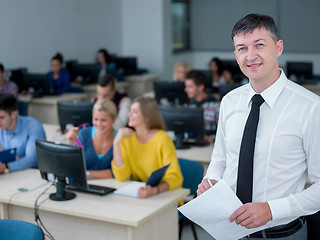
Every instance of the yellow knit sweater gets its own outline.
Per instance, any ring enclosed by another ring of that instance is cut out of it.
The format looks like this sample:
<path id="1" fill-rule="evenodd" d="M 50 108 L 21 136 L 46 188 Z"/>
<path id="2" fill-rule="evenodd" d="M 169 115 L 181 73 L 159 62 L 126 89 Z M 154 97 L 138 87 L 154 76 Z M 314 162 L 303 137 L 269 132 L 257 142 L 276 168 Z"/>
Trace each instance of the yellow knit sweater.
<path id="1" fill-rule="evenodd" d="M 147 182 L 146 181 L 153 171 L 166 165 L 171 163 L 164 176 L 161 182 L 166 182 L 169 186 L 169 190 L 182 187 L 183 178 L 177 158 L 174 145 L 172 141 L 165 131 L 159 130 L 148 143 L 143 143 L 139 142 L 135 132 L 129 137 L 123 137 L 120 146 L 122 157 L 125 164 L 118 168 L 112 161 L 112 168 L 115 178 L 120 181 L 128 180 L 131 176 L 131 180 Z"/>

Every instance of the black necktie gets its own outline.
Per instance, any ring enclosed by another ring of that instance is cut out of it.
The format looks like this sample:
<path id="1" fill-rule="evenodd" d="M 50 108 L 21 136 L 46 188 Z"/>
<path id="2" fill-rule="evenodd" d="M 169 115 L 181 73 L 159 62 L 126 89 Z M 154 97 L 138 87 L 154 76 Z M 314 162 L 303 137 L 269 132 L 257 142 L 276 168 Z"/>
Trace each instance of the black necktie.
<path id="1" fill-rule="evenodd" d="M 255 94 L 252 98 L 252 104 L 250 112 L 245 126 L 243 135 L 240 149 L 238 169 L 237 188 L 237 195 L 242 202 L 244 204 L 248 202 L 252 202 L 252 197 L 253 175 L 253 163 L 255 144 L 257 128 L 258 123 L 259 119 L 260 106 L 264 101 L 260 94 Z"/>

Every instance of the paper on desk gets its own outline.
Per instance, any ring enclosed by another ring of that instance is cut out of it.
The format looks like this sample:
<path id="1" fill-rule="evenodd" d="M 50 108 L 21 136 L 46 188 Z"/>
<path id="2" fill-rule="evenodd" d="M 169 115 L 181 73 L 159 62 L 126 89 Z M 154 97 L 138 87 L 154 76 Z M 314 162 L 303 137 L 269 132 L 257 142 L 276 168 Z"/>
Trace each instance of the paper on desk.
<path id="1" fill-rule="evenodd" d="M 237 225 L 234 221 L 230 223 L 229 218 L 234 211 L 239 208 L 242 204 L 241 202 L 224 180 L 221 180 L 211 188 L 193 200 L 177 209 L 185 216 L 203 228 L 217 240 L 233 240 L 241 238 L 247 235 L 267 228 L 266 224 L 262 227 L 251 229 L 247 229 L 241 225 Z"/>
<path id="2" fill-rule="evenodd" d="M 140 187 L 145 186 L 146 183 L 143 182 L 133 181 L 131 182 L 125 186 L 115 191 L 114 190 L 114 194 L 125 196 L 132 197 L 138 197 L 138 191 Z"/>

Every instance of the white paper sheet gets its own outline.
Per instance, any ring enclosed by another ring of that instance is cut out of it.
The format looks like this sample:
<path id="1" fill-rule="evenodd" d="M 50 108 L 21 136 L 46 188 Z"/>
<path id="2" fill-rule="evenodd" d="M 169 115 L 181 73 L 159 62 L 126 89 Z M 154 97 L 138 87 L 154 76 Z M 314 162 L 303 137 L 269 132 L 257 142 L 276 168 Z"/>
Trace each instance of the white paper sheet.
<path id="1" fill-rule="evenodd" d="M 185 216 L 203 228 L 212 236 L 217 240 L 234 240 L 239 239 L 247 235 L 267 228 L 266 225 L 258 228 L 250 229 L 237 225 L 234 221 L 230 223 L 229 218 L 233 212 L 243 205 L 241 202 L 224 180 L 221 180 L 211 188 L 193 200 L 177 209 Z"/>
<path id="2" fill-rule="evenodd" d="M 132 197 L 138 197 L 138 191 L 140 187 L 145 186 L 145 183 L 143 182 L 133 181 L 131 182 L 125 186 L 115 191 L 114 190 L 114 194 L 125 196 Z"/>

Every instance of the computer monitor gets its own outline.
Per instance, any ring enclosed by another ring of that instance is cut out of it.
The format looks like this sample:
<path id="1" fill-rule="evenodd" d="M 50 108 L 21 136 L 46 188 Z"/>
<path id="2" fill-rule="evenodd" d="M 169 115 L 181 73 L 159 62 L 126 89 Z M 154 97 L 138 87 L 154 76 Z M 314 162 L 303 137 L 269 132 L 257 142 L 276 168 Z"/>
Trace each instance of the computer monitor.
<path id="1" fill-rule="evenodd" d="M 137 72 L 137 58 L 135 57 L 116 57 L 115 59 L 115 63 L 117 67 L 119 75 L 120 74 L 129 75 L 136 74 Z"/>
<path id="2" fill-rule="evenodd" d="M 23 75 L 23 80 L 25 88 L 32 94 L 34 98 L 45 96 L 43 95 L 48 95 L 53 93 L 53 90 L 50 83 L 50 79 L 48 74 L 30 73 L 26 73 L 24 74 Z"/>
<path id="3" fill-rule="evenodd" d="M 297 82 L 305 80 L 309 80 L 313 79 L 313 66 L 312 62 L 287 62 L 287 66 L 286 64 L 288 78 L 294 81 L 298 81 Z"/>
<path id="4" fill-rule="evenodd" d="M 66 185 L 71 183 L 79 188 L 87 189 L 86 170 L 86 165 L 85 165 L 83 149 L 79 147 L 71 145 L 53 143 L 45 140 L 36 139 L 36 152 L 38 165 L 42 179 L 48 180 L 48 174 L 53 174 L 57 181 L 56 186 L 56 193 L 50 194 L 49 199 L 57 201 L 63 201 L 72 199 L 76 197 L 76 194 L 71 192 L 66 191 Z"/>
<path id="5" fill-rule="evenodd" d="M 58 114 L 61 131 L 62 133 L 64 132 L 66 128 L 66 124 L 72 124 L 75 126 L 85 123 L 87 123 L 91 124 L 92 122 L 92 110 L 94 103 L 88 102 L 64 102 L 58 101 L 57 106 L 58 110 Z"/>
<path id="6" fill-rule="evenodd" d="M 81 82 L 82 84 L 83 85 L 87 85 L 92 83 L 96 83 L 98 78 L 98 68 L 96 64 L 88 64 L 78 63 L 74 62 L 72 65 L 71 69 L 72 69 L 71 75 L 73 79 L 72 80 L 79 78 L 83 79 L 82 80 Z"/>
<path id="7" fill-rule="evenodd" d="M 188 97 L 186 93 L 185 92 L 185 86 L 184 82 L 175 82 L 159 81 L 155 81 L 154 84 L 155 97 L 158 103 L 161 104 L 161 99 L 166 99 L 171 103 L 169 104 L 173 105 L 178 101 L 180 105 L 181 105 L 188 102 Z"/>
<path id="8" fill-rule="evenodd" d="M 189 147 L 185 140 L 185 134 L 188 134 L 188 138 L 200 141 L 204 141 L 204 123 L 203 108 L 181 108 L 164 106 L 160 106 L 159 109 L 164 120 L 165 126 L 167 131 L 174 131 L 175 135 L 175 143 L 176 149 L 184 149 Z"/>
<path id="9" fill-rule="evenodd" d="M 24 92 L 22 91 L 27 90 L 25 86 L 24 85 L 23 77 L 27 72 L 27 68 L 19 68 L 15 69 L 11 69 L 6 71 L 8 73 L 10 77 L 9 79 L 17 84 L 19 93 Z"/>

